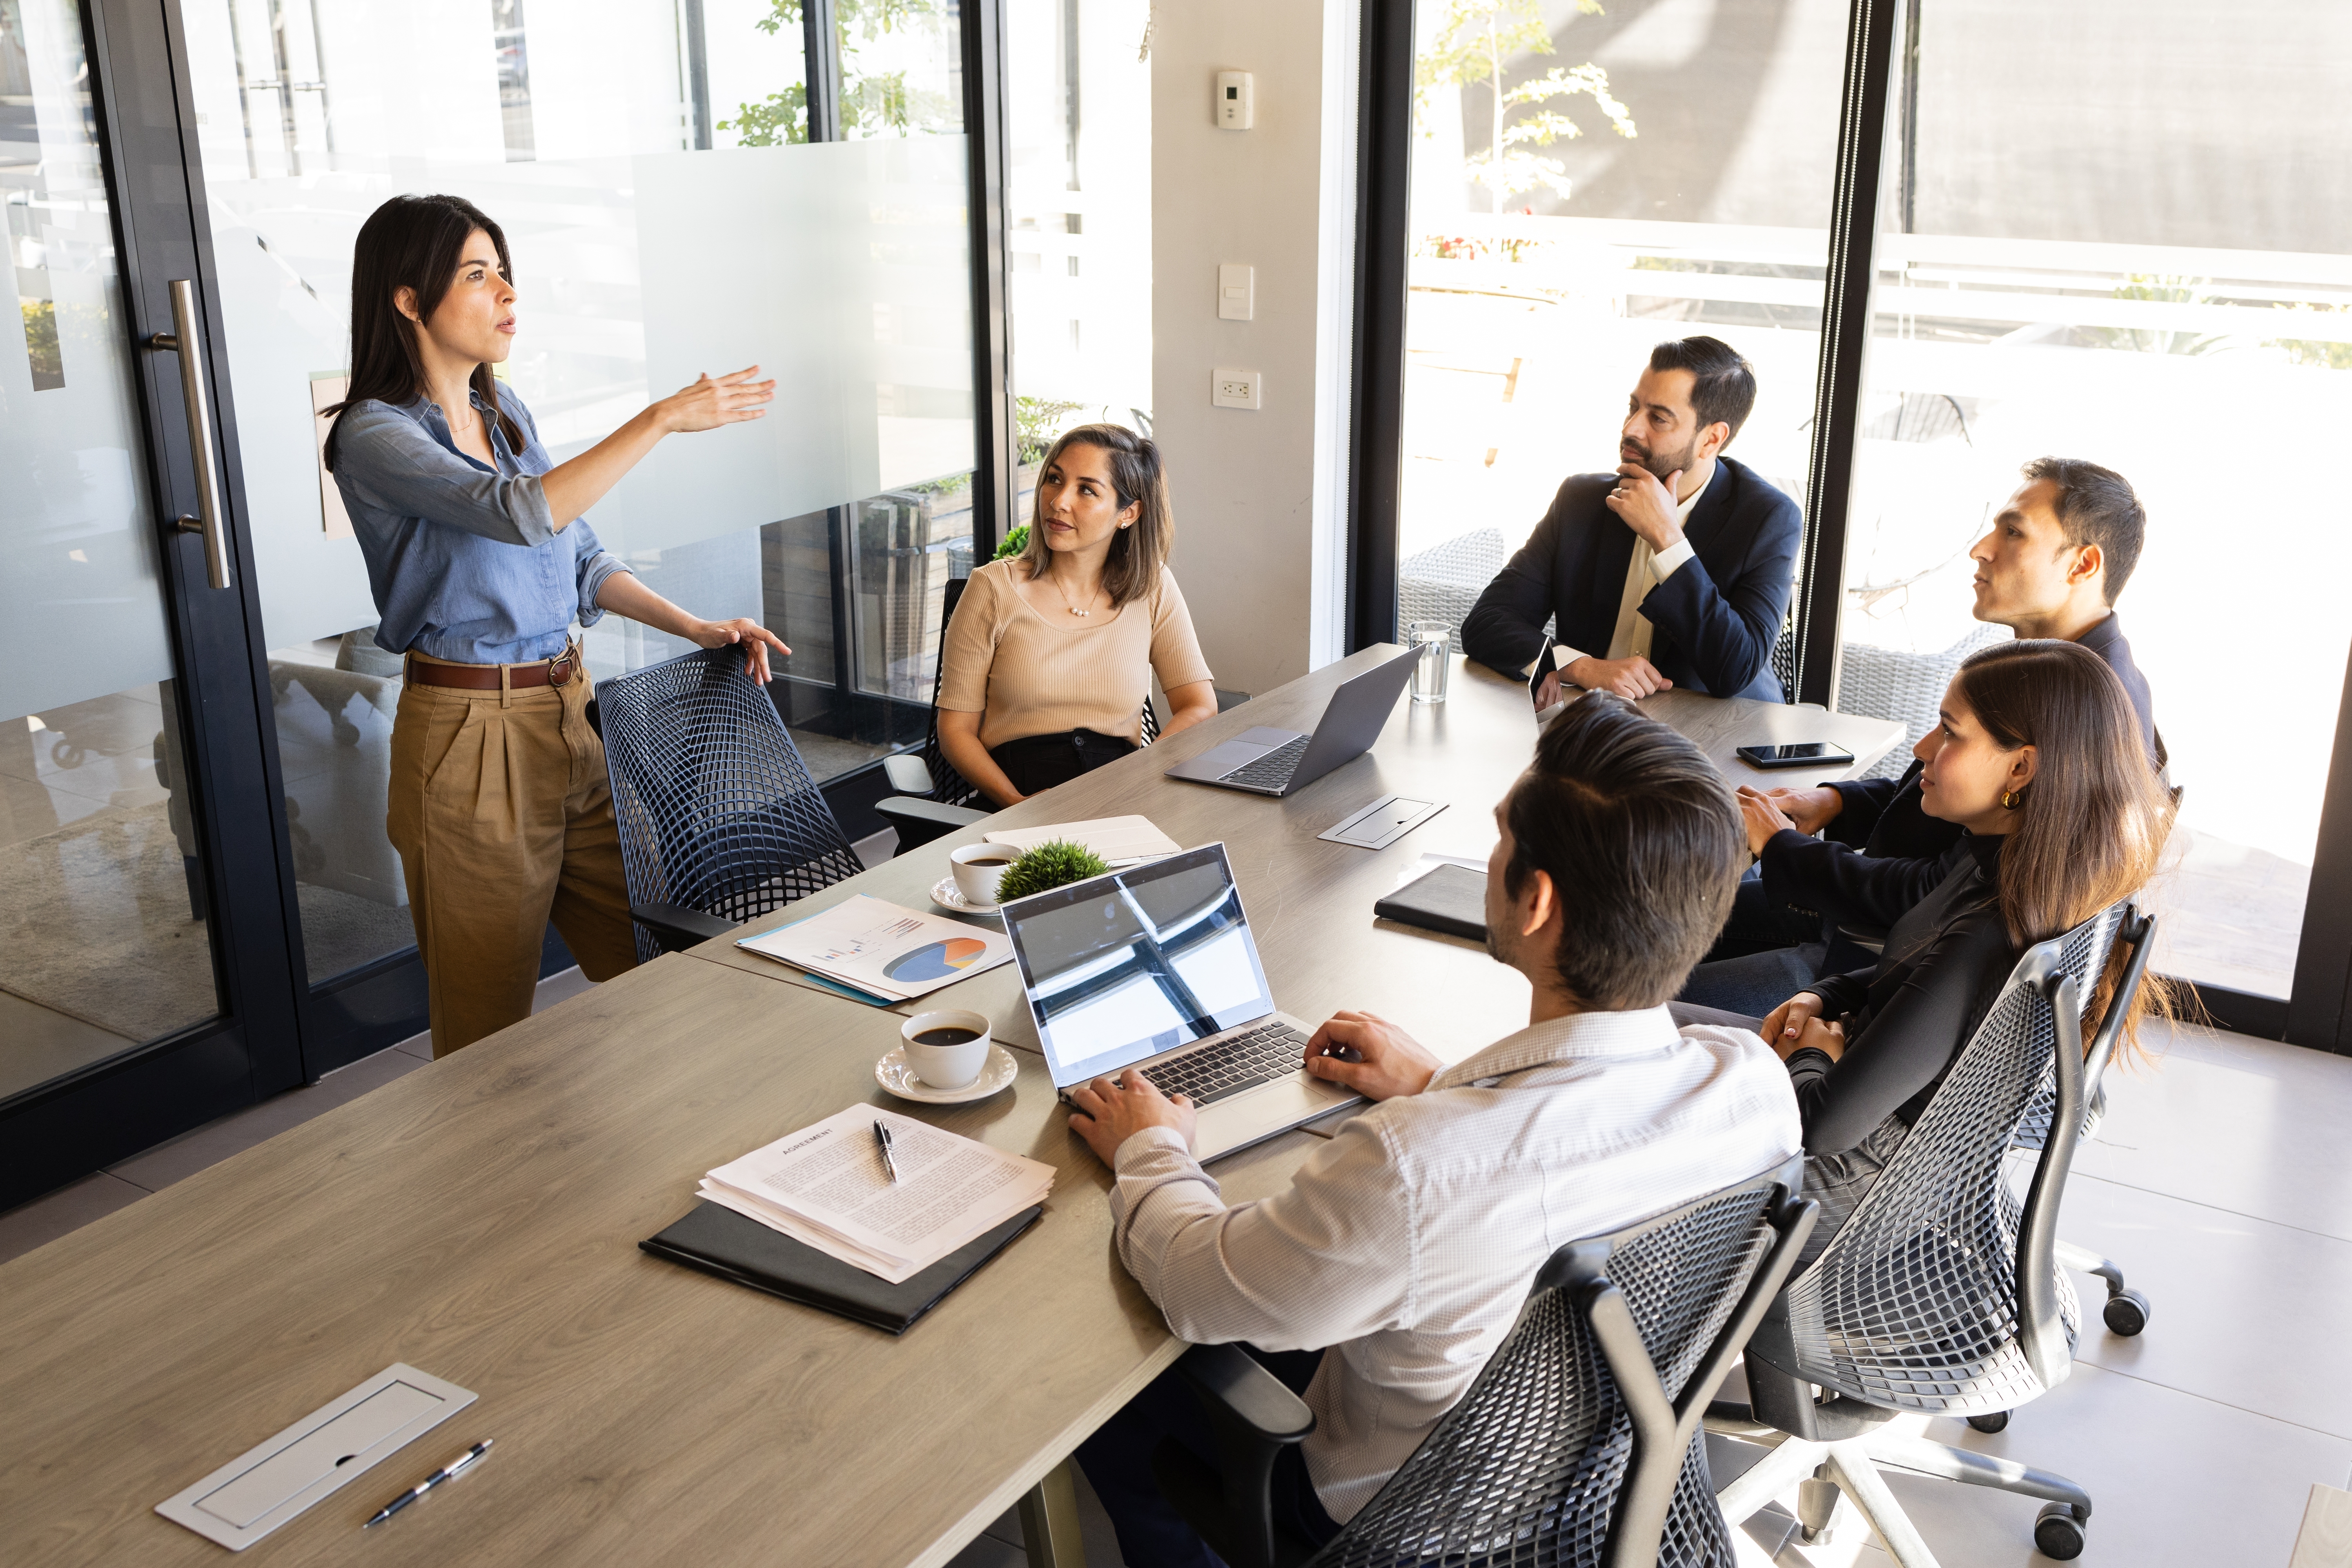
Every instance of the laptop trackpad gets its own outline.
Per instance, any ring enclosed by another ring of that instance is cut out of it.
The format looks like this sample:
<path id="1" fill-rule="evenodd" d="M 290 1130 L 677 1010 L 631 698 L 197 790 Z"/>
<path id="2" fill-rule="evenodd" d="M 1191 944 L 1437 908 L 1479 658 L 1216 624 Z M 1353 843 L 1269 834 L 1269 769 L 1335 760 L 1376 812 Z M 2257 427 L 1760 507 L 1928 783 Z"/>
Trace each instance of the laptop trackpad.
<path id="1" fill-rule="evenodd" d="M 1235 739 L 1222 743 L 1181 765 L 1186 776 L 1213 779 L 1241 768 L 1297 738 L 1294 732 L 1262 727 L 1250 730 Z"/>
<path id="2" fill-rule="evenodd" d="M 1357 1101 L 1359 1097 L 1342 1087 L 1300 1073 L 1292 1073 L 1244 1094 L 1209 1105 L 1201 1110 L 1196 1131 L 1197 1157 L 1205 1162 L 1271 1137 Z"/>

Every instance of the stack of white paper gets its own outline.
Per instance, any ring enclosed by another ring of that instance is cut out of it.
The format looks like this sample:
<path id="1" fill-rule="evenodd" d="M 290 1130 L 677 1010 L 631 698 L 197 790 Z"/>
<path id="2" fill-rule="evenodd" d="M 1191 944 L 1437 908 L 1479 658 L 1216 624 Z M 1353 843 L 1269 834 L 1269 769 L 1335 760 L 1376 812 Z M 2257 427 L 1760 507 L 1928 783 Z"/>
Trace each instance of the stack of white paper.
<path id="1" fill-rule="evenodd" d="M 700 1182 L 699 1194 L 891 1283 L 900 1283 L 1045 1198 L 1054 1182 L 1054 1167 L 961 1137 L 885 1109 L 858 1105 L 709 1172 Z M 892 1182 L 873 1127 L 878 1121 L 889 1128 L 898 1180 Z"/>
<path id="2" fill-rule="evenodd" d="M 1007 962 L 1013 956 L 1010 942 L 1002 931 L 920 913 L 869 896 L 856 895 L 809 918 L 753 937 L 739 939 L 739 947 L 799 967 L 887 1002 L 910 999 Z"/>
<path id="3" fill-rule="evenodd" d="M 1115 867 L 1179 854 L 1182 847 L 1143 816 L 1127 816 L 1034 827 L 995 831 L 984 835 L 985 841 L 1024 851 L 1050 841 L 1060 840 L 1081 844 Z"/>

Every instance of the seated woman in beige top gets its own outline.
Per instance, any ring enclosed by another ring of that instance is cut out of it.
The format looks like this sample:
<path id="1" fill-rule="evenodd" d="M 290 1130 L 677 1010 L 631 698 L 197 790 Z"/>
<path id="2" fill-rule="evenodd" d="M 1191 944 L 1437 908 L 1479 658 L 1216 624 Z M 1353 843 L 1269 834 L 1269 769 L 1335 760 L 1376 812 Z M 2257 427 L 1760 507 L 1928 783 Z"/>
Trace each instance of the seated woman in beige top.
<path id="1" fill-rule="evenodd" d="M 1156 671 L 1171 708 L 1168 734 L 1215 715 L 1215 695 L 1180 589 L 1164 564 L 1173 536 L 1160 454 L 1154 443 L 1119 426 L 1102 424 L 1076 427 L 1056 440 L 1041 467 L 1028 544 L 1021 553 L 974 571 L 944 639 L 938 718 L 940 742 L 947 761 L 993 803 L 1003 807 L 1128 754 L 1139 745 L 1141 710 Z"/>

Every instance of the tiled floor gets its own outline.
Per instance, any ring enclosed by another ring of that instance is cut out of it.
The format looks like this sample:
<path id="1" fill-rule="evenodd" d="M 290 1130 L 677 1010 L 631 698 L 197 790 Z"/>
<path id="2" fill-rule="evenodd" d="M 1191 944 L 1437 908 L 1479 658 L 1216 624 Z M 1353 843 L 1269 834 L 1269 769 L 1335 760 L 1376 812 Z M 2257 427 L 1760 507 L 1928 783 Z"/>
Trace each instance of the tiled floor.
<path id="1" fill-rule="evenodd" d="M 2343 1129 L 2352 1125 L 2352 1059 L 2197 1029 L 2167 1034 L 2160 1061 L 2110 1081 L 2111 1113 L 2075 1164 L 2060 1234 L 2113 1258 L 2155 1306 L 2146 1334 L 2125 1340 L 2096 1326 L 2097 1280 L 2076 1279 L 2092 1322 L 2069 1380 L 1990 1436 L 1948 1421 L 1931 1424 L 1929 1436 L 2072 1476 L 2092 1492 L 2096 1508 L 2082 1563 L 2147 1568 L 2284 1568 L 2311 1483 L 2352 1487 L 2352 1163 L 2343 1158 Z M 428 1061 L 429 1042 L 421 1037 L 196 1131 L 0 1216 L 0 1261 L 33 1248 Z M 2044 1561 L 2032 1548 L 2032 1501 L 1896 1474 L 1889 1482 L 1947 1568 L 2017 1568 Z M 1890 1560 L 1852 1522 L 1830 1545 L 1786 1548 L 1772 1561 L 1742 1536 L 1742 1568 L 1885 1568 Z M 1015 1568 L 1025 1561 L 1016 1513 L 1006 1513 L 953 1560 L 954 1568 Z M 1081 1477 L 1078 1492 L 1089 1564 L 1117 1568 L 1120 1561 L 1106 1517 Z M 1712 1447 L 1718 1481 L 1743 1468 L 1755 1451 L 1722 1442 Z M 541 1008 L 586 987 L 573 970 L 541 984 Z"/>

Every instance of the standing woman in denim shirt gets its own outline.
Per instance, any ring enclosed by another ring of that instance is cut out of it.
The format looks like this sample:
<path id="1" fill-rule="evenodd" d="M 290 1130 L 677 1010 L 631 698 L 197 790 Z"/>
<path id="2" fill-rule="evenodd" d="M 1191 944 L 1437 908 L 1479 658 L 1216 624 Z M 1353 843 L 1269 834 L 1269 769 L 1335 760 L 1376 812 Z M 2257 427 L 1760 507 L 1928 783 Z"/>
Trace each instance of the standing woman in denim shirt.
<path id="1" fill-rule="evenodd" d="M 602 981 L 634 965 L 636 957 L 602 743 L 584 718 L 592 686 L 569 626 L 593 624 L 609 610 L 707 647 L 746 643 L 750 678 L 767 681 L 769 650 L 790 651 L 756 620 L 703 621 L 652 592 L 601 546 L 583 514 L 667 435 L 760 418 L 774 387 L 752 368 L 698 383 L 651 405 L 595 447 L 559 466 L 550 461 L 528 409 L 490 371 L 510 353 L 517 300 L 506 241 L 498 224 L 457 196 L 395 196 L 362 225 L 354 251 L 350 398 L 336 407 L 325 455 L 354 526 L 379 613 L 378 646 L 404 657 L 405 679 L 394 729 L 387 829 L 401 858 L 428 986 L 435 1056 L 445 1056 L 530 1015 L 544 929 L 551 919 L 589 978 Z"/>

